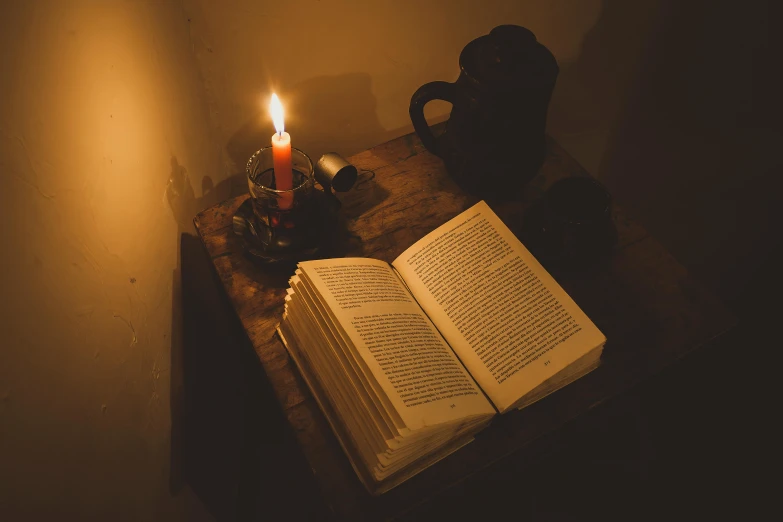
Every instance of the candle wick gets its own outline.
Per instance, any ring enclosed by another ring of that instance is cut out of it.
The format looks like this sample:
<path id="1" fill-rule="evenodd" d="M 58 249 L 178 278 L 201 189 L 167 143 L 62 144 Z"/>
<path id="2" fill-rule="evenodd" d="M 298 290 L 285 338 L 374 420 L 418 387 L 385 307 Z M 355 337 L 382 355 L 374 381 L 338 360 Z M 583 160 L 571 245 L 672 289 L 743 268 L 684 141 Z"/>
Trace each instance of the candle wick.
<path id="1" fill-rule="evenodd" d="M 279 136 L 282 140 L 282 131 L 278 131 Z"/>

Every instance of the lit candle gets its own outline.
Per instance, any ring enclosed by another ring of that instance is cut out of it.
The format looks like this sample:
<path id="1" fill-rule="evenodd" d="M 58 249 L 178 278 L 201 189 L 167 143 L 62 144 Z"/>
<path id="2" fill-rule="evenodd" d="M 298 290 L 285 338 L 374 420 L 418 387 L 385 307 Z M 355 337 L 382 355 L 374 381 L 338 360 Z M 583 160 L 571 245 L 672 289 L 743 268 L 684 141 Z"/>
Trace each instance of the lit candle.
<path id="1" fill-rule="evenodd" d="M 282 191 L 293 189 L 291 141 L 290 135 L 284 131 L 284 126 L 283 107 L 277 95 L 273 93 L 270 104 L 270 110 L 276 131 L 271 138 L 273 154 L 273 165 L 276 190 Z M 293 193 L 288 193 L 281 196 L 278 203 L 281 209 L 286 209 L 291 207 L 293 202 Z"/>

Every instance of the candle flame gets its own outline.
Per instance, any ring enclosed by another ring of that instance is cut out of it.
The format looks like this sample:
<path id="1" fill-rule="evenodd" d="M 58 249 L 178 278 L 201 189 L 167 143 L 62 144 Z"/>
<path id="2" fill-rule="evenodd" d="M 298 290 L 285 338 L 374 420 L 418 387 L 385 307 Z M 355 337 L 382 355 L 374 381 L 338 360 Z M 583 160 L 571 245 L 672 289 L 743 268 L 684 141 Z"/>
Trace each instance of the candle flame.
<path id="1" fill-rule="evenodd" d="M 270 107 L 270 111 L 276 131 L 282 135 L 284 128 L 284 114 L 283 107 L 279 99 L 275 93 L 273 93 L 271 98 Z"/>

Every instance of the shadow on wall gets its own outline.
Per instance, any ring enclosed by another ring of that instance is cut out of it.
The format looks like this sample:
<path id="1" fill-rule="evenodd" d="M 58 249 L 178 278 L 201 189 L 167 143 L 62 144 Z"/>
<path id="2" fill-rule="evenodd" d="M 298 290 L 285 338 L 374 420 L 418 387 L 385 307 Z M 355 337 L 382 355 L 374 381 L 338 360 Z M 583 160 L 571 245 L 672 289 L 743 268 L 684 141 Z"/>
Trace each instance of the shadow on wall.
<path id="1" fill-rule="evenodd" d="M 247 192 L 247 183 L 243 171 L 220 182 L 215 186 L 210 176 L 204 176 L 201 181 L 201 197 L 196 197 L 186 166 L 180 165 L 176 157 L 171 156 L 171 169 L 165 192 L 166 198 L 173 215 L 178 225 L 178 236 L 184 233 L 193 231 L 193 220 L 197 213 L 224 200 Z"/>
<path id="2" fill-rule="evenodd" d="M 740 5 L 727 1 L 680 2 L 669 0 L 660 2 L 662 15 L 635 83 L 628 90 L 631 95 L 616 118 L 601 167 L 601 175 L 619 199 L 629 202 L 636 217 L 682 261 L 732 302 L 752 288 L 752 275 L 766 257 L 780 250 L 781 242 L 775 219 L 783 191 L 783 103 L 779 95 L 783 88 L 783 83 L 772 64 L 780 63 L 779 43 L 776 47 L 770 21 L 776 19 L 771 10 L 781 10 L 773 1 L 751 0 Z"/>
<path id="3" fill-rule="evenodd" d="M 674 0 L 642 0 L 635 2 L 605 0 L 599 20 L 585 36 L 578 59 L 562 64 L 549 112 L 548 131 L 610 189 L 618 202 L 670 250 L 674 256 L 731 301 L 751 286 L 751 275 L 768 255 L 779 252 L 781 243 L 773 224 L 783 191 L 783 159 L 777 151 L 783 148 L 783 102 L 779 95 L 783 86 L 770 65 L 779 62 L 779 45 L 770 27 L 777 4 L 763 0 L 751 0 L 740 7 L 734 2 L 700 0 L 685 3 Z"/>
<path id="4" fill-rule="evenodd" d="M 183 295 L 183 245 L 189 245 L 187 238 L 198 241 L 187 233 L 193 230 L 192 220 L 198 212 L 230 196 L 239 180 L 233 177 L 225 180 L 215 187 L 211 178 L 207 176 L 202 178 L 202 197 L 196 197 L 187 169 L 181 165 L 176 157 L 172 156 L 170 173 L 165 192 L 167 202 L 177 223 L 177 267 L 172 276 L 172 313 L 170 363 L 170 409 L 171 413 L 170 464 L 169 490 L 172 495 L 178 495 L 185 483 L 189 483 L 211 513 L 219 519 L 232 516 L 236 500 L 230 484 L 236 485 L 232 479 L 223 482 L 228 486 L 215 489 L 211 495 L 200 495 L 198 491 L 198 480 L 193 481 L 186 466 L 190 456 L 186 446 L 187 435 L 186 420 L 189 416 L 187 409 L 196 399 L 192 389 L 186 394 L 185 360 L 194 360 L 194 355 L 185 351 L 193 325 L 186 327 L 183 306 L 189 296 Z M 212 461 L 205 467 L 219 476 L 237 477 L 236 469 L 221 469 Z M 228 433 L 236 433 L 233 427 L 222 422 Z M 218 357 L 216 364 L 225 364 L 225 357 Z M 213 450 L 207 452 L 207 457 L 221 454 Z M 221 391 L 230 395 L 235 391 L 229 388 Z M 222 463 L 231 463 L 232 459 L 224 459 Z M 209 408 L 211 403 L 207 401 L 203 406 Z"/>
<path id="5" fill-rule="evenodd" d="M 279 520 L 291 516 L 298 520 L 314 520 L 318 517 L 317 505 L 297 504 L 290 494 L 308 487 L 299 477 L 308 477 L 305 464 L 293 445 L 293 436 L 287 432 L 283 417 L 255 353 L 213 273 L 210 262 L 199 239 L 188 232 L 193 230 L 192 220 L 196 213 L 230 197 L 246 192 L 245 177 L 238 175 L 227 179 L 214 186 L 210 177 L 202 178 L 202 197 L 196 197 L 186 168 L 173 157 L 165 196 L 178 224 L 178 267 L 172 277 L 172 326 L 170 408 L 171 412 L 170 493 L 177 496 L 186 483 L 217 521 L 256 519 L 263 515 Z"/>
<path id="6" fill-rule="evenodd" d="M 605 143 L 642 68 L 644 55 L 658 24 L 661 0 L 638 0 L 630 3 L 619 0 L 604 0 L 598 20 L 584 36 L 579 53 L 575 60 L 559 62 L 560 70 L 548 115 L 548 131 L 595 176 L 600 177 L 601 173 L 597 171 L 605 153 Z"/>
<path id="7" fill-rule="evenodd" d="M 306 152 L 314 162 L 324 153 L 332 151 L 348 156 L 364 148 L 396 137 L 395 131 L 387 131 L 381 126 L 376 113 L 376 100 L 372 92 L 370 75 L 364 73 L 353 73 L 336 76 L 322 76 L 309 79 L 284 92 L 278 93 L 286 109 L 286 130 L 291 133 L 293 146 Z M 238 168 L 243 168 L 250 156 L 260 148 L 269 145 L 274 129 L 265 107 L 261 107 L 258 114 L 253 116 L 230 138 L 226 147 L 230 158 Z"/>

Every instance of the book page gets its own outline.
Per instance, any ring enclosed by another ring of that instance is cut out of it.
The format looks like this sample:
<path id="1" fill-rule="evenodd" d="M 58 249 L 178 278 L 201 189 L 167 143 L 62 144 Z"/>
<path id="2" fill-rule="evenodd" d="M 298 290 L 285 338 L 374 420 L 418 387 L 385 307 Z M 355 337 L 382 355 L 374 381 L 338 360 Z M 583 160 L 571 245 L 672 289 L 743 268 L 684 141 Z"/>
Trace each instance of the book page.
<path id="1" fill-rule="evenodd" d="M 378 381 L 409 429 L 417 429 L 476 415 L 494 414 L 494 409 L 428 318 L 389 265 L 379 260 L 360 258 L 346 258 L 301 262 L 299 266 L 303 277 L 309 281 L 321 296 L 363 363 Z"/>
<path id="2" fill-rule="evenodd" d="M 498 409 L 504 411 L 520 398 L 605 341 L 604 337 L 582 311 L 486 204 L 482 201 L 429 234 L 405 251 L 393 264 L 427 314 Z"/>

